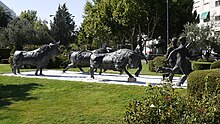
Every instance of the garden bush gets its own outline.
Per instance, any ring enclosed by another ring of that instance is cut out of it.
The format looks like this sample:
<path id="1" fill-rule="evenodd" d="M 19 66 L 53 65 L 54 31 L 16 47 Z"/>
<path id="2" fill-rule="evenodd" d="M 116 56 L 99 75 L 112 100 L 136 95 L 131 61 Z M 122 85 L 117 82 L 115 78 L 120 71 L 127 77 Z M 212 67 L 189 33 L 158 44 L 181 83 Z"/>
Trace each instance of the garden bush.
<path id="1" fill-rule="evenodd" d="M 220 60 L 213 62 L 210 67 L 210 69 L 213 69 L 220 68 Z"/>
<path id="2" fill-rule="evenodd" d="M 205 87 L 208 87 L 209 92 L 214 91 L 215 87 L 219 86 L 220 84 L 220 69 L 212 69 L 210 70 L 200 70 L 194 71 L 188 76 L 187 83 L 187 91 L 189 95 L 194 96 L 199 98 L 203 95 L 205 91 Z"/>
<path id="3" fill-rule="evenodd" d="M 134 100 L 131 102 L 129 104 L 126 111 L 125 110 L 124 122 L 129 123 L 134 123 L 163 124 L 193 124 L 191 123 L 200 124 L 204 123 L 211 124 L 215 124 L 220 123 L 220 106 L 219 102 L 220 96 L 219 92 L 215 94 L 210 94 L 206 93 L 203 97 L 203 98 L 199 100 L 194 98 L 194 97 L 189 96 L 181 97 L 174 88 L 172 88 L 170 84 L 159 87 L 150 87 L 150 86 L 146 88 L 146 94 L 142 100 Z"/>
<path id="4" fill-rule="evenodd" d="M 191 65 L 192 66 L 192 70 L 201 70 L 210 69 L 210 67 L 212 63 L 213 62 L 203 62 L 193 61 Z"/>
<path id="5" fill-rule="evenodd" d="M 159 67 L 166 67 L 167 65 L 165 61 L 165 57 L 163 56 L 160 56 L 156 57 L 152 60 L 149 61 L 149 69 L 151 72 L 155 72 L 155 70 Z"/>

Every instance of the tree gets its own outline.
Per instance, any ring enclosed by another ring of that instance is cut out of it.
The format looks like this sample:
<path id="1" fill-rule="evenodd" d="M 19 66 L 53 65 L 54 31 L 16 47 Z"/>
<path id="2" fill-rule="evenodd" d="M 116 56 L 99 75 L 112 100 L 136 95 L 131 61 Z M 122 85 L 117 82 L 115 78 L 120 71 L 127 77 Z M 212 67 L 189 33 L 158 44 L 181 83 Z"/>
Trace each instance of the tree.
<path id="1" fill-rule="evenodd" d="M 185 29 L 182 35 L 188 36 L 187 37 L 189 42 L 190 38 L 193 40 L 193 41 L 190 47 L 198 52 L 200 52 L 202 50 L 206 50 L 210 49 L 219 54 L 220 54 L 220 33 L 218 32 L 214 32 L 212 24 L 208 26 L 202 25 L 204 26 L 199 27 L 196 23 L 189 23 L 185 25 L 184 26 Z"/>
<path id="2" fill-rule="evenodd" d="M 9 21 L 12 20 L 11 15 L 10 13 L 5 11 L 3 8 L 3 7 L 0 6 L 0 29 L 2 27 L 6 27 Z"/>
<path id="3" fill-rule="evenodd" d="M 38 20 L 37 21 L 36 12 L 32 11 L 25 11 L 21 13 L 21 17 L 19 17 L 11 21 L 3 31 L 0 35 L 1 41 L 1 46 L 9 46 L 16 49 L 22 50 L 25 45 L 40 45 L 51 42 L 52 40 L 51 36 L 49 34 L 49 30 L 47 26 L 44 21 Z M 31 17 L 36 17 L 34 18 L 29 18 Z"/>
<path id="4" fill-rule="evenodd" d="M 58 10 L 56 13 L 55 18 L 54 16 L 54 21 L 50 23 L 51 29 L 51 33 L 53 37 L 56 41 L 60 41 L 62 45 L 66 46 L 66 49 L 69 45 L 69 44 L 74 42 L 75 40 L 75 21 L 74 23 L 72 14 L 69 13 L 67 8 L 66 5 L 66 4 L 61 5 L 63 6 L 59 5 Z"/>
<path id="5" fill-rule="evenodd" d="M 166 1 L 156 0 L 147 1 L 145 0 L 93 0 L 93 2 L 87 2 L 84 9 L 84 18 L 83 22 L 81 26 L 82 33 L 79 32 L 80 38 L 87 39 L 91 39 L 92 46 L 98 46 L 104 42 L 108 42 L 112 47 L 112 43 L 114 46 L 119 43 L 123 44 L 128 41 L 130 43 L 136 48 L 137 35 L 142 34 L 147 34 L 149 39 L 155 38 L 162 35 L 162 39 L 166 37 Z M 173 12 L 169 16 L 170 20 L 170 37 L 177 36 L 181 33 L 183 29 L 183 25 L 188 22 L 192 22 L 194 18 L 192 15 L 192 8 L 193 2 L 190 0 L 169 0 L 169 10 Z M 78 38 L 82 42 L 86 42 L 83 40 Z M 88 42 L 88 40 L 85 41 Z"/>

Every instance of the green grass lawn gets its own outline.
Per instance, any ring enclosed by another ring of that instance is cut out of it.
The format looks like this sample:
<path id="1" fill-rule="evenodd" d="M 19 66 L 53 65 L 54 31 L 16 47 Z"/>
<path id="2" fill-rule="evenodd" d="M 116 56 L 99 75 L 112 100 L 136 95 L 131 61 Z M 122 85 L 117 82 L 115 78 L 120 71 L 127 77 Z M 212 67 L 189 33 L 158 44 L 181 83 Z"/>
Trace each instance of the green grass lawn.
<path id="1" fill-rule="evenodd" d="M 34 124 L 50 124 L 54 123 L 79 124 L 81 123 L 86 124 L 110 124 L 114 123 L 117 124 L 122 123 L 125 109 L 128 103 L 135 99 L 140 99 L 144 96 L 145 90 L 145 86 L 136 86 L 114 85 L 108 84 L 90 83 L 71 81 L 65 81 L 42 79 L 38 79 L 15 77 L 0 76 L 0 124 L 13 124 L 17 123 Z M 9 65 L 0 65 L 0 73 L 12 72 Z M 184 94 L 186 90 L 179 90 Z"/>

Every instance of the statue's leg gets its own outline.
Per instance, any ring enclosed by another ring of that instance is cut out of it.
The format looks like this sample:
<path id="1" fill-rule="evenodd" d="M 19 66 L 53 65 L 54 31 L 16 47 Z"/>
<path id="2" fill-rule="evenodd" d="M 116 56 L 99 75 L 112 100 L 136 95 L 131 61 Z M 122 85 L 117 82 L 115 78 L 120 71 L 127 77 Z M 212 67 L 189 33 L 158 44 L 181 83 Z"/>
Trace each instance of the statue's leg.
<path id="1" fill-rule="evenodd" d="M 133 76 L 126 70 L 128 69 L 124 69 L 126 73 L 129 77 L 129 78 L 133 78 Z"/>
<path id="2" fill-rule="evenodd" d="M 73 63 L 72 63 L 68 64 L 68 66 L 63 70 L 63 74 L 64 73 L 70 68 L 74 66 Z"/>
<path id="3" fill-rule="evenodd" d="M 17 71 L 20 75 L 20 66 L 17 66 Z"/>
<path id="4" fill-rule="evenodd" d="M 41 66 L 40 68 L 40 75 L 43 75 L 42 70 L 43 70 Z"/>
<path id="5" fill-rule="evenodd" d="M 94 68 L 92 67 L 90 67 L 90 72 L 91 78 L 95 79 L 94 78 Z"/>
<path id="6" fill-rule="evenodd" d="M 38 76 L 38 74 L 39 68 L 36 68 L 36 70 L 35 75 Z"/>
<path id="7" fill-rule="evenodd" d="M 187 78 L 187 75 L 183 74 L 185 75 L 182 75 L 178 82 L 177 81 L 176 86 L 180 86 L 184 83 Z"/>
<path id="8" fill-rule="evenodd" d="M 100 68 L 99 76 L 100 74 L 101 76 L 102 70 L 102 68 Z"/>
<path id="9" fill-rule="evenodd" d="M 177 86 L 181 86 L 185 81 L 187 78 L 189 74 L 190 73 L 189 68 L 187 65 L 183 65 L 185 66 L 180 67 L 180 69 L 183 74 L 179 80 L 180 81 L 176 83 Z"/>
<path id="10" fill-rule="evenodd" d="M 122 75 L 124 70 L 120 70 L 120 75 Z"/>
<path id="11" fill-rule="evenodd" d="M 138 77 L 142 69 L 142 65 L 140 60 L 138 70 L 136 71 L 135 76 Z"/>
<path id="12" fill-rule="evenodd" d="M 174 74 L 178 72 L 179 68 L 178 66 L 175 66 L 172 70 L 169 75 L 169 81 L 172 82 L 174 75 Z"/>
<path id="13" fill-rule="evenodd" d="M 78 66 L 78 67 L 82 73 L 83 72 L 85 71 L 81 68 L 83 67 Z"/>
<path id="14" fill-rule="evenodd" d="M 14 64 L 12 68 L 13 73 L 16 74 L 16 65 Z"/>

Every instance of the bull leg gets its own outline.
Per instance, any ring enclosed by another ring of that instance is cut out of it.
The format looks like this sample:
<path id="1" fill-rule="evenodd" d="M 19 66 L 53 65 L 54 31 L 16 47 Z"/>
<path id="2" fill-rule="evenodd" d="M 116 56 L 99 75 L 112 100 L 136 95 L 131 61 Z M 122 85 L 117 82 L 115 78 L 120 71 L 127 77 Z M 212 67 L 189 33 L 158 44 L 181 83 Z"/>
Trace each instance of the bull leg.
<path id="1" fill-rule="evenodd" d="M 135 74 L 136 77 L 138 77 L 142 69 L 142 65 L 140 61 L 139 66 L 139 67 Z"/>
<path id="2" fill-rule="evenodd" d="M 78 66 L 78 67 L 82 73 L 83 72 L 85 71 L 81 68 L 83 67 Z"/>
<path id="3" fill-rule="evenodd" d="M 63 70 L 63 74 L 64 73 L 70 68 L 74 66 L 74 64 L 72 62 L 71 64 L 67 64 L 69 65 Z"/>
<path id="4" fill-rule="evenodd" d="M 134 78 L 127 70 L 126 68 L 125 70 L 126 74 L 130 77 L 128 78 Z"/>
<path id="5" fill-rule="evenodd" d="M 102 68 L 100 68 L 99 76 L 100 74 L 101 76 L 102 70 Z"/>
<path id="6" fill-rule="evenodd" d="M 91 78 L 95 79 L 94 78 L 94 68 L 92 67 L 90 67 L 90 72 Z"/>
<path id="7" fill-rule="evenodd" d="M 37 67 L 35 74 L 37 77 L 38 75 L 39 67 L 38 69 Z"/>
<path id="8" fill-rule="evenodd" d="M 13 73 L 16 74 L 16 65 L 13 65 L 12 70 Z"/>
<path id="9" fill-rule="evenodd" d="M 20 66 L 17 66 L 17 71 L 20 75 Z"/>
<path id="10" fill-rule="evenodd" d="M 120 70 L 120 75 L 124 74 L 123 73 L 123 70 Z"/>
<path id="11" fill-rule="evenodd" d="M 42 70 L 43 70 L 41 66 L 40 68 L 40 75 L 43 75 Z"/>

